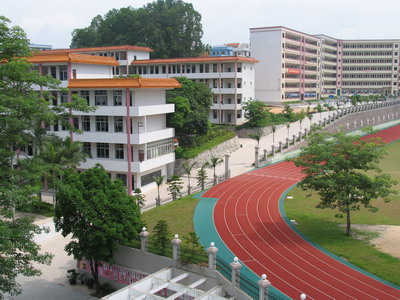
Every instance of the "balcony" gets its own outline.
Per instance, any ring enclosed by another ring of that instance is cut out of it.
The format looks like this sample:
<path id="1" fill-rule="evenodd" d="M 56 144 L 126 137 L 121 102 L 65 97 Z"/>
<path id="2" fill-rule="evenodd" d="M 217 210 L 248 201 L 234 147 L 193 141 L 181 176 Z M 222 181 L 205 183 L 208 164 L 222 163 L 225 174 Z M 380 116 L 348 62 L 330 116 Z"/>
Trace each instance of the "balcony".
<path id="1" fill-rule="evenodd" d="M 147 143 L 172 137 L 174 137 L 174 129 L 172 128 L 165 128 L 167 129 L 153 131 L 139 134 L 132 134 L 131 137 L 131 144 L 136 145 L 144 144 Z"/>
<path id="2" fill-rule="evenodd" d="M 148 171 L 173 162 L 175 161 L 175 155 L 174 153 L 170 153 L 165 155 L 153 158 L 154 159 L 145 160 L 141 162 L 132 162 L 131 167 L 131 171 L 135 173 L 140 173 Z"/>
<path id="3" fill-rule="evenodd" d="M 152 115 L 156 115 L 170 113 L 174 112 L 174 104 L 161 104 L 159 105 L 137 106 L 130 107 L 130 115 L 133 117 L 139 117 Z M 126 116 L 126 106 L 97 106 L 97 111 L 88 113 L 78 111 L 74 112 L 74 115 L 79 116 L 85 115 L 92 116 Z"/>

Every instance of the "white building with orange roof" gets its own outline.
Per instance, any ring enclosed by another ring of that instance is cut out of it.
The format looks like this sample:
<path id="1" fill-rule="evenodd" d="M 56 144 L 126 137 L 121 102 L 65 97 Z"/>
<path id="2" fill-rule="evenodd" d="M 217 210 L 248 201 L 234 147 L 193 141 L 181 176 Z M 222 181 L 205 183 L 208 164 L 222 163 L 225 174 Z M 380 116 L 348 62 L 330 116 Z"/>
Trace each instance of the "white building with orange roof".
<path id="1" fill-rule="evenodd" d="M 135 60 L 131 63 L 133 67 L 132 74 L 138 74 L 144 78 L 171 78 L 184 76 L 195 81 L 204 82 L 212 91 L 214 95 L 213 101 L 210 112 L 210 121 L 216 124 L 229 123 L 238 125 L 245 121 L 244 114 L 242 107 L 243 102 L 254 98 L 254 75 L 255 77 L 254 67 L 258 60 L 249 57 L 237 56 L 210 56 L 208 57 L 161 59 Z"/>
<path id="2" fill-rule="evenodd" d="M 132 74 L 132 68 L 130 64 L 133 60 L 150 59 L 150 53 L 154 51 L 147 47 L 136 46 L 132 45 L 122 45 L 120 46 L 110 46 L 94 47 L 78 48 L 62 49 L 46 50 L 41 52 L 44 53 L 52 54 L 65 53 L 79 53 L 105 57 L 114 58 L 119 64 L 112 69 L 113 75 L 121 75 Z"/>
<path id="3" fill-rule="evenodd" d="M 79 134 L 72 134 L 60 123 L 47 125 L 48 131 L 62 137 L 71 136 L 73 140 L 82 141 L 85 149 L 91 156 L 86 162 L 82 163 L 79 168 L 83 170 L 92 167 L 97 163 L 102 164 L 113 179 L 121 179 L 127 187 L 129 194 L 135 188 L 140 188 L 145 191 L 155 186 L 154 177 L 167 175 L 167 165 L 175 161 L 174 150 L 174 128 L 166 128 L 166 114 L 174 112 L 174 104 L 166 104 L 166 90 L 181 87 L 175 79 L 145 78 L 113 78 L 113 68 L 120 65 L 114 57 L 83 54 L 75 52 L 56 52 L 46 51 L 28 59 L 43 74 L 50 75 L 61 81 L 61 86 L 69 88 L 69 93 L 51 91 L 51 105 L 58 105 L 64 102 L 72 101 L 72 94 L 75 93 L 87 100 L 90 105 L 98 107 L 96 111 L 91 113 L 75 112 L 74 119 L 69 121 L 83 132 Z"/>

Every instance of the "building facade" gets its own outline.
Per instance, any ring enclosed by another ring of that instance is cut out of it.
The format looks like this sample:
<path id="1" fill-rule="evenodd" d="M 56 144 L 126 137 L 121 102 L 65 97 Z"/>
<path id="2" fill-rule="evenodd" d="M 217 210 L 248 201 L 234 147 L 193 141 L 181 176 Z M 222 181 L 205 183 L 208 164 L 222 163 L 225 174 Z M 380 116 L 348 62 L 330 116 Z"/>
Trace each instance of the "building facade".
<path id="1" fill-rule="evenodd" d="M 167 175 L 167 165 L 174 162 L 174 128 L 166 128 L 166 114 L 174 112 L 174 104 L 166 104 L 166 90 L 181 87 L 175 79 L 143 78 L 113 78 L 113 69 L 120 64 L 115 58 L 108 56 L 101 56 L 76 53 L 49 53 L 36 55 L 29 59 L 38 71 L 45 75 L 49 75 L 61 81 L 61 86 L 69 89 L 68 93 L 57 91 L 49 91 L 51 105 L 58 105 L 62 103 L 72 101 L 73 93 L 87 100 L 88 104 L 97 108 L 95 112 L 74 112 L 74 118 L 68 121 L 81 131 L 81 134 L 71 133 L 62 122 L 47 124 L 47 130 L 63 138 L 69 135 L 74 140 L 83 142 L 84 149 L 90 156 L 86 162 L 81 163 L 79 169 L 85 169 L 93 167 L 98 163 L 104 166 L 112 179 L 121 179 L 130 194 L 134 188 L 140 188 L 145 191 L 155 186 L 154 177 Z M 42 87 L 36 87 L 39 91 Z"/>
<path id="2" fill-rule="evenodd" d="M 243 102 L 254 98 L 254 78 L 256 60 L 252 58 L 239 56 L 211 56 L 209 57 L 162 59 L 138 60 L 132 61 L 133 73 L 139 75 L 144 78 L 171 78 L 184 76 L 195 81 L 204 82 L 212 91 L 214 95 L 213 102 L 210 112 L 210 121 L 215 124 L 228 123 L 239 125 L 245 121 L 242 106 Z"/>
<path id="3" fill-rule="evenodd" d="M 326 97 L 349 96 L 356 94 L 365 95 L 379 94 L 388 95 L 398 95 L 399 83 L 399 48 L 400 40 L 341 40 L 324 35 L 312 35 L 284 27 L 279 26 L 275 27 L 250 28 L 250 35 L 252 56 L 260 61 L 256 66 L 255 85 L 256 83 L 255 97 L 260 100 L 271 103 L 281 103 L 291 101 L 318 99 Z"/>

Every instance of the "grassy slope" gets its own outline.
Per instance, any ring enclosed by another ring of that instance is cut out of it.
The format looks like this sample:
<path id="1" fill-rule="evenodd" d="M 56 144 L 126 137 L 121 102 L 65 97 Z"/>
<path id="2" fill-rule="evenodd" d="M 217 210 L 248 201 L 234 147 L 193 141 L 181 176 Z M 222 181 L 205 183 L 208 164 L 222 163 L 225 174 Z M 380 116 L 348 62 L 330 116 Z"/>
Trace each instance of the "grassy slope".
<path id="1" fill-rule="evenodd" d="M 374 247 L 368 244 L 368 239 L 374 236 L 370 234 L 364 234 L 365 240 L 361 241 L 345 236 L 343 228 L 338 227 L 339 224 L 345 224 L 345 219 L 338 219 L 334 217 L 335 211 L 327 209 L 322 210 L 314 207 L 318 202 L 318 197 L 315 193 L 308 197 L 309 192 L 305 192 L 296 187 L 288 193 L 294 199 L 285 199 L 285 209 L 287 216 L 291 219 L 295 219 L 298 223 L 298 229 L 318 244 L 339 256 L 343 257 L 352 263 L 376 275 L 394 283 L 400 286 L 400 259 L 395 258 L 377 251 Z M 378 212 L 372 213 L 365 209 L 352 213 L 352 224 L 369 224 L 400 225 L 400 195 L 391 196 L 391 202 L 385 203 L 381 200 L 374 201 L 373 204 L 379 208 Z M 381 168 L 399 182 L 395 189 L 400 191 L 400 141 L 387 146 L 388 155 L 381 163 Z"/>
<path id="2" fill-rule="evenodd" d="M 158 220 L 166 220 L 169 226 L 169 229 L 172 235 L 178 234 L 180 238 L 187 235 L 190 232 L 194 232 L 193 220 L 194 210 L 196 206 L 199 199 L 192 196 L 187 196 L 185 197 L 170 203 L 155 208 L 143 213 L 142 218 L 146 223 L 148 232 L 151 233 L 155 225 Z"/>

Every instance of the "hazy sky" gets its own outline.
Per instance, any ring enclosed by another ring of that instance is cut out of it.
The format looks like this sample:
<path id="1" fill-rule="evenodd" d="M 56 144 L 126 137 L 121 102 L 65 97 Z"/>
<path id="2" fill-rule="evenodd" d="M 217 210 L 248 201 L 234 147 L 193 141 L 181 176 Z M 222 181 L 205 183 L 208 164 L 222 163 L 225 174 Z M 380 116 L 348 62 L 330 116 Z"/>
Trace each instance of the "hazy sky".
<path id="1" fill-rule="evenodd" d="M 212 45 L 218 45 L 231 42 L 249 42 L 249 28 L 281 25 L 311 34 L 322 33 L 326 35 L 341 39 L 351 39 L 400 38 L 400 0 L 250 0 L 188 0 L 202 16 L 203 32 L 203 42 Z M 71 40 L 72 29 L 86 27 L 96 15 L 103 15 L 112 8 L 120 8 L 130 6 L 138 8 L 151 1 L 147 0 L 71 0 L 67 1 L 53 0 L 0 0 L 0 15 L 4 15 L 11 20 L 13 25 L 19 25 L 26 31 L 32 43 L 53 45 L 53 48 L 64 48 L 69 47 Z"/>

